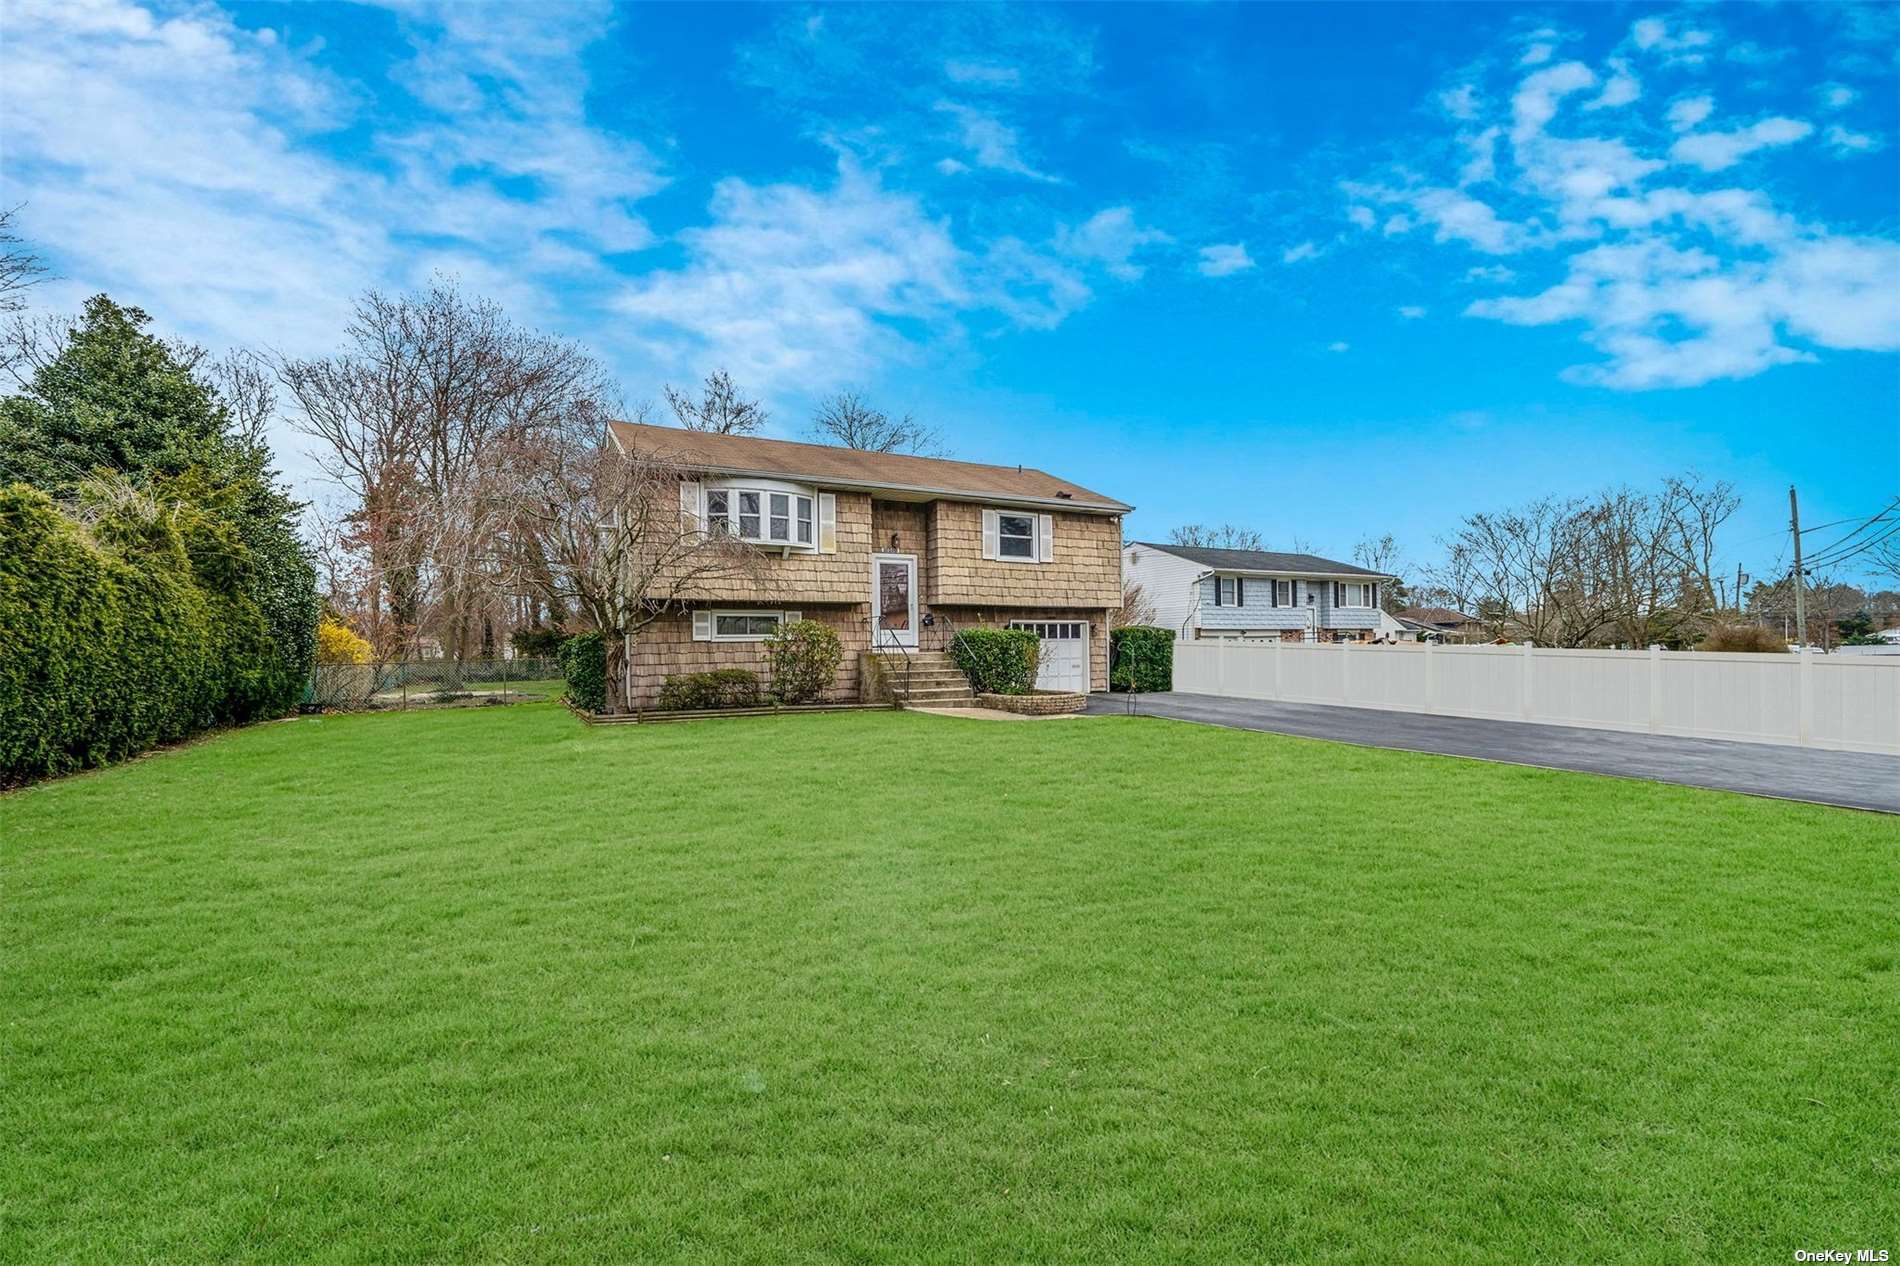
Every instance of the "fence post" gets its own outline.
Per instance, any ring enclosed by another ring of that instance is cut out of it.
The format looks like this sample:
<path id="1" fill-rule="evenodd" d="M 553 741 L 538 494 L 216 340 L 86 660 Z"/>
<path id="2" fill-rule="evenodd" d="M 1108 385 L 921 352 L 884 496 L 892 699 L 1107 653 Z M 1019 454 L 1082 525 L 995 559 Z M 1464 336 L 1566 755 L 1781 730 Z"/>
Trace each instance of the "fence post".
<path id="1" fill-rule="evenodd" d="M 1226 637 L 1215 637 L 1216 653 L 1215 693 L 1220 694 L 1226 693 L 1225 651 Z"/>
<path id="2" fill-rule="evenodd" d="M 1535 643 L 1527 641 L 1523 645 L 1521 660 L 1521 695 L 1520 706 L 1522 719 L 1529 721 L 1534 718 L 1533 691 L 1534 659 Z"/>
<path id="3" fill-rule="evenodd" d="M 1813 725 L 1812 652 L 1805 643 L 1799 655 L 1796 685 L 1797 707 L 1797 745 L 1811 746 Z"/>
<path id="4" fill-rule="evenodd" d="M 1424 643 L 1424 711 L 1428 715 L 1436 712 L 1435 652 L 1436 640 L 1428 638 Z"/>
<path id="5" fill-rule="evenodd" d="M 1649 686 L 1648 729 L 1651 734 L 1661 732 L 1663 716 L 1662 646 L 1652 643 L 1649 647 Z"/>
<path id="6" fill-rule="evenodd" d="M 1284 701 L 1283 658 L 1284 637 L 1276 635 L 1272 644 L 1274 649 L 1272 657 L 1273 671 L 1273 686 L 1275 701 Z"/>
<path id="7" fill-rule="evenodd" d="M 1334 643 L 1339 647 L 1339 652 L 1342 656 L 1340 676 L 1341 682 L 1341 705 L 1351 705 L 1351 667 L 1353 655 L 1352 649 L 1353 643 L 1347 640 Z"/>

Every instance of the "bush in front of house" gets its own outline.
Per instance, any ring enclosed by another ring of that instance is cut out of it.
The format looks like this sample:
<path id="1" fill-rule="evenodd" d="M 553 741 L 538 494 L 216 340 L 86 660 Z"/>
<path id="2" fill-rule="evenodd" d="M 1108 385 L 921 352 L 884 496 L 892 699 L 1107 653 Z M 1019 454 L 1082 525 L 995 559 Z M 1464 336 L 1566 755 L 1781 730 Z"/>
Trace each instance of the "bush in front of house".
<path id="1" fill-rule="evenodd" d="M 1754 625 L 1716 627 L 1695 649 L 1710 652 L 1785 653 L 1789 650 L 1786 642 L 1775 632 L 1767 628 Z"/>
<path id="2" fill-rule="evenodd" d="M 958 633 L 951 643 L 951 654 L 956 665 L 968 677 L 975 692 L 1008 695 L 1028 694 L 1034 689 L 1040 660 L 1040 637 L 1029 629 L 969 629 Z"/>
<path id="3" fill-rule="evenodd" d="M 1158 627 L 1132 625 L 1114 629 L 1111 633 L 1111 689 L 1116 691 L 1163 692 L 1171 690 L 1174 635 L 1170 630 Z"/>
<path id="4" fill-rule="evenodd" d="M 799 704 L 815 700 L 833 685 L 843 655 L 842 643 L 834 630 L 819 621 L 803 619 L 779 627 L 765 639 L 764 649 L 771 676 L 772 694 L 782 704 Z"/>
<path id="5" fill-rule="evenodd" d="M 659 708 L 669 711 L 692 711 L 755 707 L 760 705 L 762 697 L 759 676 L 751 671 L 734 667 L 702 672 L 672 675 L 666 678 L 659 695 Z"/>
<path id="6" fill-rule="evenodd" d="M 574 635 L 561 643 L 559 656 L 566 683 L 565 697 L 573 706 L 590 713 L 604 713 L 606 706 L 605 677 L 605 649 L 602 634 L 596 631 Z"/>

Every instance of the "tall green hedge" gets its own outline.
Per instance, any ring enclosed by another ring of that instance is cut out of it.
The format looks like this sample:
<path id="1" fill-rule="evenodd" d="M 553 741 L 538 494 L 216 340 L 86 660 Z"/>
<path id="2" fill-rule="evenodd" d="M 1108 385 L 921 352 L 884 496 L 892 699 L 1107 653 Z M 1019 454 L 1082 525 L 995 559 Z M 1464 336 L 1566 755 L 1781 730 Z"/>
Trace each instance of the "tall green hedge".
<path id="1" fill-rule="evenodd" d="M 575 706 L 587 712 L 598 713 L 606 711 L 605 647 L 602 634 L 596 631 L 578 634 L 561 643 L 559 656 L 566 681 L 566 698 Z"/>
<path id="2" fill-rule="evenodd" d="M 954 661 L 969 679 L 975 692 L 1011 695 L 1028 694 L 1034 689 L 1040 658 L 1040 637 L 1029 629 L 978 629 L 962 630 L 951 642 L 951 653 Z"/>
<path id="3" fill-rule="evenodd" d="M 1110 682 L 1112 690 L 1145 692 L 1168 691 L 1172 689 L 1172 656 L 1174 636 L 1170 629 L 1132 625 L 1114 629 L 1111 633 L 1111 667 Z"/>
<path id="4" fill-rule="evenodd" d="M 64 515 L 45 493 L 17 484 L 0 490 L 0 782 L 10 782 L 108 763 L 218 723 L 254 719 L 268 706 L 273 649 L 263 616 L 250 594 L 250 555 L 231 529 L 186 505 L 163 505 L 137 498 L 103 509 L 91 529 Z"/>

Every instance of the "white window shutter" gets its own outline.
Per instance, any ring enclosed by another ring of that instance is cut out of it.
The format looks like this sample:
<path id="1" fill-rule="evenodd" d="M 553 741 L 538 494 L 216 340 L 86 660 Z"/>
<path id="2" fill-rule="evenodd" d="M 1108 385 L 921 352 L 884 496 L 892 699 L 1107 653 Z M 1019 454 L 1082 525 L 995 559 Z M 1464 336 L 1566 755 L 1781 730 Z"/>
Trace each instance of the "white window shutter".
<path id="1" fill-rule="evenodd" d="M 1040 561 L 1044 563 L 1054 561 L 1053 540 L 1053 516 L 1049 514 L 1040 514 L 1038 537 Z"/>
<path id="2" fill-rule="evenodd" d="M 986 509 L 982 511 L 982 526 L 981 558 L 991 560 L 997 559 L 999 555 L 998 536 L 999 536 L 998 511 Z"/>
<path id="3" fill-rule="evenodd" d="M 703 486 L 699 481 L 684 480 L 680 486 L 680 507 L 682 519 L 687 521 L 693 529 L 704 531 L 705 527 L 702 510 L 703 502 Z"/>
<path id="4" fill-rule="evenodd" d="M 713 613 L 709 610 L 695 610 L 692 614 L 692 641 L 711 641 L 713 634 Z"/>
<path id="5" fill-rule="evenodd" d="M 831 554 L 837 552 L 836 528 L 836 498 L 834 493 L 820 492 L 818 498 L 818 545 L 820 553 Z"/>

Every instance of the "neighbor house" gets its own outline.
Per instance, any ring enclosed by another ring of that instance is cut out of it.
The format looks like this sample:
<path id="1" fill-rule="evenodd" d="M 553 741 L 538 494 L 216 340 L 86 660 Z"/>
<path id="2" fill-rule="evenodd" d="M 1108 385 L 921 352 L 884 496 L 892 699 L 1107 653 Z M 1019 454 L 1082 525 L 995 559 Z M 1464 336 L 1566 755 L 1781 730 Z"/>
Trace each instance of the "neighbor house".
<path id="1" fill-rule="evenodd" d="M 1040 470 L 616 422 L 610 428 L 611 441 L 624 452 L 658 454 L 686 475 L 680 490 L 682 514 L 695 530 L 729 535 L 754 546 L 758 556 L 749 575 L 708 578 L 682 610 L 647 626 L 634 646 L 632 703 L 650 707 L 668 675 L 725 667 L 764 668 L 763 640 L 783 621 L 817 619 L 837 631 L 847 652 L 829 697 L 852 701 L 876 687 L 877 651 L 899 664 L 940 654 L 957 631 L 974 628 L 1027 627 L 1042 636 L 1040 688 L 1082 691 L 1107 689 L 1107 625 L 1121 603 L 1121 520 L 1131 506 Z"/>
<path id="2" fill-rule="evenodd" d="M 1391 575 L 1309 554 L 1136 542 L 1123 547 L 1124 575 L 1129 583 L 1138 583 L 1156 611 L 1156 623 L 1187 639 L 1222 636 L 1273 637 L 1297 641 L 1371 641 L 1381 632 L 1380 591 Z"/>
<path id="3" fill-rule="evenodd" d="M 1399 620 L 1420 634 L 1438 636 L 1446 640 L 1467 641 L 1484 640 L 1483 628 L 1475 617 L 1456 610 L 1441 607 L 1415 606 L 1398 611 Z"/>

